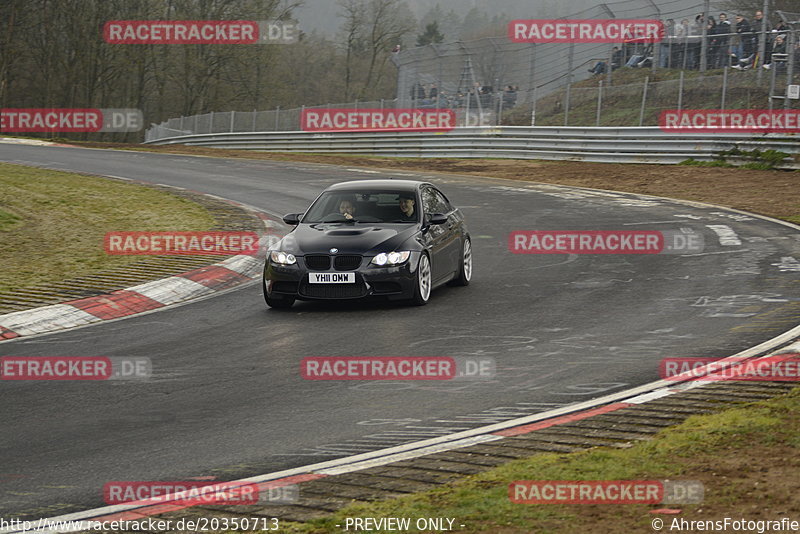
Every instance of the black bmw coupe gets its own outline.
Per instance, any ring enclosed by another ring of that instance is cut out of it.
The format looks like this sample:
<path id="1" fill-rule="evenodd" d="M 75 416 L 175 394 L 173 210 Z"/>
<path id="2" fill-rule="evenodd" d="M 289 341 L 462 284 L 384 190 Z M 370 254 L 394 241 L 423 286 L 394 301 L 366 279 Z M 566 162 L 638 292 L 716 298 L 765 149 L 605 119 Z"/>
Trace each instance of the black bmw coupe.
<path id="1" fill-rule="evenodd" d="M 362 180 L 336 184 L 324 190 L 304 214 L 287 214 L 282 220 L 295 228 L 268 250 L 263 279 L 264 296 L 269 307 L 288 308 L 297 300 L 354 299 L 369 297 L 383 297 L 393 300 L 406 300 L 416 305 L 426 305 L 433 289 L 442 284 L 468 286 L 472 273 L 472 246 L 463 216 L 439 189 L 430 183 L 404 180 Z"/>

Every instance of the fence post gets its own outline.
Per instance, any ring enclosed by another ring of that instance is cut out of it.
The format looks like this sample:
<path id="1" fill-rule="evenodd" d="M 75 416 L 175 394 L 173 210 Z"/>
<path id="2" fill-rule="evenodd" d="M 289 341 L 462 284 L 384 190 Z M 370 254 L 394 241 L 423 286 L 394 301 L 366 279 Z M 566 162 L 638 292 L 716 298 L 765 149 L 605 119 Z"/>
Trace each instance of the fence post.
<path id="1" fill-rule="evenodd" d="M 255 132 L 257 128 L 257 111 L 254 107 L 252 118 L 252 127 L 250 131 Z"/>
<path id="2" fill-rule="evenodd" d="M 797 41 L 797 30 L 793 30 L 787 32 L 788 41 L 787 46 L 787 73 L 786 84 L 787 88 L 784 100 L 784 109 L 790 109 L 790 100 L 788 97 L 788 85 L 792 84 L 794 75 L 794 67 L 796 50 L 795 49 Z M 773 69 L 777 68 L 777 65 L 773 65 Z"/>
<path id="3" fill-rule="evenodd" d="M 194 118 L 194 127 L 193 134 L 197 134 L 198 132 L 198 115 L 195 115 Z"/>
<path id="4" fill-rule="evenodd" d="M 528 95 L 533 102 L 532 96 L 535 91 L 535 74 L 536 52 L 536 43 L 530 43 L 529 67 L 528 80 Z"/>
<path id="5" fill-rule="evenodd" d="M 214 133 L 214 121 L 213 123 L 214 111 L 210 112 L 210 116 L 209 131 L 206 133 Z"/>
<path id="6" fill-rule="evenodd" d="M 643 126 L 644 113 L 645 109 L 647 94 L 648 90 L 649 76 L 646 76 L 644 81 L 642 97 L 640 112 L 639 121 L 639 127 Z"/>
<path id="7" fill-rule="evenodd" d="M 230 131 L 231 133 L 234 132 L 234 123 L 235 111 L 231 111 L 230 127 Z"/>
<path id="8" fill-rule="evenodd" d="M 180 121 L 180 129 L 182 133 L 184 130 L 184 117 L 182 114 Z"/>
<path id="9" fill-rule="evenodd" d="M 761 67 L 765 62 L 767 29 L 766 31 L 767 22 L 769 17 L 769 0 L 764 0 L 763 3 L 761 25 L 761 29 L 759 37 L 759 46 L 757 51 L 759 60 L 758 62 L 754 61 L 753 64 L 753 68 L 756 68 L 757 74 L 757 82 L 761 82 L 764 69 L 756 67 Z M 772 97 L 771 99 L 772 91 L 770 91 L 770 109 L 772 109 Z"/>
<path id="10" fill-rule="evenodd" d="M 498 104 L 499 109 L 497 117 L 496 124 L 498 126 L 502 125 L 502 116 L 504 100 L 504 91 L 498 91 L 499 99 L 499 106 Z"/>
<path id="11" fill-rule="evenodd" d="M 299 121 L 300 123 L 298 126 L 298 130 L 302 130 L 303 119 L 306 106 L 305 105 L 301 105 L 301 112 L 299 117 Z"/>
<path id="12" fill-rule="evenodd" d="M 381 98 L 380 103 L 380 110 L 383 111 L 384 107 L 384 100 L 385 99 Z"/>
<path id="13" fill-rule="evenodd" d="M 725 65 L 723 69 L 723 76 L 722 91 L 720 109 L 722 110 L 726 109 L 726 97 L 728 80 L 728 76 L 729 66 Z"/>
<path id="14" fill-rule="evenodd" d="M 599 127 L 600 125 L 601 114 L 602 100 L 603 80 L 600 80 L 598 86 L 598 96 L 597 100 L 596 119 L 596 126 Z"/>
<path id="15" fill-rule="evenodd" d="M 470 100 L 471 90 L 468 90 L 466 96 L 466 102 L 465 115 L 464 126 L 468 126 L 469 121 L 470 105 Z"/>
<path id="16" fill-rule="evenodd" d="M 532 100 L 531 115 L 531 126 L 535 126 L 536 115 L 537 93 L 537 88 L 535 85 L 533 88 Z"/>
<path id="17" fill-rule="evenodd" d="M 681 69 L 679 79 L 679 89 L 677 109 L 680 111 L 682 110 L 683 93 L 684 83 L 684 71 Z"/>
<path id="18" fill-rule="evenodd" d="M 568 126 L 568 118 L 570 106 L 571 87 L 572 79 L 572 74 L 574 59 L 574 43 L 572 40 L 570 43 L 568 56 L 567 75 L 567 87 L 565 101 L 565 122 L 564 126 Z"/>
<path id="19" fill-rule="evenodd" d="M 710 0 L 704 0 L 704 7 L 702 28 L 701 35 L 700 65 L 699 68 L 701 73 L 705 73 L 707 69 L 707 55 L 708 47 L 707 30 L 710 5 Z"/>
<path id="20" fill-rule="evenodd" d="M 276 110 L 275 119 L 275 126 L 274 131 L 279 131 L 280 108 L 280 106 L 277 106 Z"/>

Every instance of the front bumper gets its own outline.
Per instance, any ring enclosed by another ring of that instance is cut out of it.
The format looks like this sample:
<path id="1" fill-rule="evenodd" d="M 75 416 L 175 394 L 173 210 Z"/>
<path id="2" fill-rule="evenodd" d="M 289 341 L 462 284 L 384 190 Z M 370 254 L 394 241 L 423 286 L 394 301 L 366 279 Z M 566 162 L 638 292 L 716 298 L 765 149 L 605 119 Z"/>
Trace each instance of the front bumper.
<path id="1" fill-rule="evenodd" d="M 413 252 L 408 260 L 399 266 L 381 267 L 369 263 L 372 257 L 364 257 L 359 268 L 354 270 L 310 269 L 305 265 L 304 257 L 297 257 L 297 263 L 293 265 L 282 265 L 274 263 L 268 256 L 265 266 L 264 280 L 267 293 L 271 296 L 282 297 L 293 297 L 300 300 L 331 300 L 358 299 L 372 297 L 382 297 L 392 300 L 405 300 L 413 297 L 415 287 L 416 269 L 420 254 Z M 356 280 L 355 284 L 327 284 L 309 283 L 309 272 L 318 273 L 354 273 Z"/>

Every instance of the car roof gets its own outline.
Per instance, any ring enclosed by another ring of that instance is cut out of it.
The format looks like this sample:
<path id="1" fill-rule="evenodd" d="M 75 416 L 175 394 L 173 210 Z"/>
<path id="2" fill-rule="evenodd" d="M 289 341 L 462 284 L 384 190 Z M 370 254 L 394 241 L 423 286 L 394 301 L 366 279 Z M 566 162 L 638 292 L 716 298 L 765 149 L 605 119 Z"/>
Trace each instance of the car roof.
<path id="1" fill-rule="evenodd" d="M 358 191 L 366 189 L 376 190 L 399 191 L 416 191 L 421 185 L 432 185 L 426 182 L 409 180 L 379 179 L 371 180 L 359 180 L 343 182 L 335 184 L 327 188 L 326 191 Z"/>

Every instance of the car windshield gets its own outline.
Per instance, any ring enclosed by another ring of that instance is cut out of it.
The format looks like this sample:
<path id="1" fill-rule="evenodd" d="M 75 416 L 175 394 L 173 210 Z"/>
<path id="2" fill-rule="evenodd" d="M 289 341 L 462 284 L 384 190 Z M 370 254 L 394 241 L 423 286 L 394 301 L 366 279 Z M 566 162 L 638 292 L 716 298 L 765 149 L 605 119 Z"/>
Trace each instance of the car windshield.
<path id="1" fill-rule="evenodd" d="M 305 223 L 406 223 L 411 224 L 418 221 L 418 204 L 416 200 L 416 194 L 412 191 L 330 191 L 323 193 L 309 209 L 301 221 Z"/>

